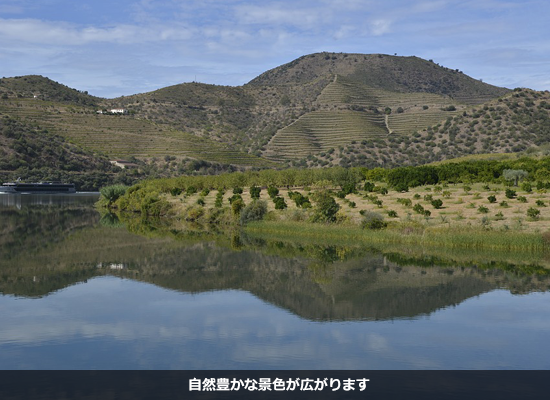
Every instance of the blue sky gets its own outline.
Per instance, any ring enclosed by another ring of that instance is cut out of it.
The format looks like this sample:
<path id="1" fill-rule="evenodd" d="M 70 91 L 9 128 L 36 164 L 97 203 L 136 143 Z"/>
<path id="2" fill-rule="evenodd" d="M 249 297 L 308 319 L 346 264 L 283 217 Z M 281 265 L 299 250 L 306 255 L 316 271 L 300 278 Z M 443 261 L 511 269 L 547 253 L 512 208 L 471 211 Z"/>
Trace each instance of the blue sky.
<path id="1" fill-rule="evenodd" d="M 512 88 L 520 86 L 550 91 L 550 3 L 546 0 L 507 1 L 503 0 L 390 0 L 381 1 L 359 0 L 281 0 L 277 1 L 223 0 L 0 0 L 0 75 L 5 77 L 32 74 L 40 74 L 72 87 L 105 97 L 134 94 L 192 80 L 219 85 L 242 85 L 265 71 L 304 55 L 321 51 L 415 55 L 464 72 L 473 77 L 492 84 Z"/>

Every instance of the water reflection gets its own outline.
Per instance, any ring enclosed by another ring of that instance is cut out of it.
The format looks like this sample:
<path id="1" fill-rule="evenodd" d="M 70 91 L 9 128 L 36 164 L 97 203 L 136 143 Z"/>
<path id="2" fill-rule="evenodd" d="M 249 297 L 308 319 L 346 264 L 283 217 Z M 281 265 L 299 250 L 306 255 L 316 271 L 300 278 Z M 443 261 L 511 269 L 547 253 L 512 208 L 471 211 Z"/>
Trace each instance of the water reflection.
<path id="1" fill-rule="evenodd" d="M 62 206 L 66 205 L 91 206 L 99 199 L 99 193 L 82 193 L 68 194 L 0 194 L 0 210 L 10 208 L 23 209 L 23 208 L 39 206 Z"/>
<path id="2" fill-rule="evenodd" d="M 518 266 L 504 261 L 477 261 L 457 263 L 440 257 L 406 251 L 378 251 L 358 246 L 340 246 L 272 241 L 250 237 L 236 231 L 220 236 L 204 231 L 191 232 L 175 230 L 161 221 L 125 220 L 132 234 L 115 215 L 99 216 L 95 210 L 83 204 L 65 204 L 60 206 L 5 208 L 0 211 L 0 335 L 0 368 L 164 368 L 230 368 L 338 368 L 342 369 L 441 368 L 548 368 L 550 352 L 545 342 L 550 330 L 549 274 L 545 268 L 530 261 Z M 517 297 L 510 293 L 532 293 Z"/>
<path id="3" fill-rule="evenodd" d="M 275 242 L 256 239 L 237 233 L 207 237 L 190 235 L 171 230 L 152 238 L 128 232 L 115 215 L 98 216 L 93 209 L 64 206 L 51 209 L 31 208 L 15 212 L 4 211 L 0 228 L 3 233 L 0 243 L 0 264 L 2 271 L 0 291 L 5 294 L 30 297 L 40 297 L 91 278 L 110 275 L 150 283 L 163 288 L 189 293 L 197 293 L 218 290 L 241 290 L 246 291 L 269 303 L 309 320 L 320 321 L 378 320 L 418 317 L 458 304 L 468 299 L 498 288 L 507 288 L 515 293 L 549 290 L 550 275 L 547 269 L 532 264 L 516 269 L 508 263 L 496 263 L 454 266 L 437 259 L 423 260 L 424 266 L 410 265 L 416 260 L 399 253 L 381 253 L 359 247 L 331 246 Z M 149 222 L 132 227 L 141 232 L 163 232 L 160 227 Z"/>

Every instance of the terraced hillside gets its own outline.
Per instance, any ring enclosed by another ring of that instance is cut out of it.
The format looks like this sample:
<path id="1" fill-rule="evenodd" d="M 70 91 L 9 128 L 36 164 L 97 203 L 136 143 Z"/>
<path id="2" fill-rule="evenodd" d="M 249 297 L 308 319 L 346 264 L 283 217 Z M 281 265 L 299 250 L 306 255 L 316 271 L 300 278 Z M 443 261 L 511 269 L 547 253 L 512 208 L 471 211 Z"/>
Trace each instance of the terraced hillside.
<path id="1" fill-rule="evenodd" d="M 524 152 L 548 154 L 550 150 L 550 91 L 539 92 L 528 89 L 516 89 L 509 94 L 480 106 L 470 108 L 461 113 L 411 135 L 392 135 L 376 140 L 367 140 L 346 146 L 333 153 L 324 153 L 299 161 L 300 165 L 312 167 L 333 164 L 345 166 L 365 166 L 370 167 L 387 166 L 415 165 L 471 155 L 482 154 L 487 158 L 492 154 L 510 154 Z"/>
<path id="2" fill-rule="evenodd" d="M 270 166 L 268 162 L 251 155 L 234 151 L 226 145 L 210 141 L 172 128 L 166 125 L 157 124 L 128 115 L 107 115 L 97 114 L 93 108 L 72 106 L 64 104 L 25 98 L 21 99 L 0 99 L 0 114 L 5 114 L 38 125 L 64 137 L 71 142 L 83 148 L 114 158 L 124 158 L 135 157 L 142 158 L 172 156 L 184 156 L 230 164 L 256 166 Z"/>
<path id="3" fill-rule="evenodd" d="M 401 57 L 378 54 L 317 53 L 305 56 L 264 73 L 243 86 L 231 87 L 192 82 L 159 89 L 152 92 L 111 99 L 101 99 L 38 76 L 0 79 L 0 112 L 39 125 L 63 136 L 78 146 L 116 158 L 186 157 L 241 166 L 270 167 L 292 163 L 311 165 L 337 164 L 346 159 L 345 149 L 354 148 L 355 162 L 368 164 L 393 162 L 393 153 L 400 151 L 395 143 L 405 143 L 416 140 L 417 132 L 470 112 L 471 108 L 507 94 L 510 90 L 493 86 L 467 76 L 458 70 L 443 67 L 433 62 L 414 57 Z M 125 107 L 130 115 L 97 115 L 96 110 Z M 386 150 L 375 150 L 383 143 L 389 143 Z M 416 153 L 410 162 L 417 163 Z"/>
<path id="4" fill-rule="evenodd" d="M 382 138 L 390 134 L 409 135 L 468 109 L 467 105 L 459 103 L 447 96 L 428 93 L 401 93 L 370 87 L 347 78 L 335 75 L 333 79 L 322 91 L 315 102 L 315 107 L 320 110 L 305 114 L 292 124 L 281 129 L 275 134 L 267 146 L 264 156 L 274 160 L 294 160 L 365 140 Z"/>
<path id="5" fill-rule="evenodd" d="M 385 137 L 388 133 L 385 127 L 384 117 L 378 114 L 340 110 L 335 111 L 317 111 L 306 114 L 290 125 L 277 132 L 267 147 L 266 157 L 277 160 L 292 159 L 300 158 L 346 145 L 352 142 L 375 138 Z"/>

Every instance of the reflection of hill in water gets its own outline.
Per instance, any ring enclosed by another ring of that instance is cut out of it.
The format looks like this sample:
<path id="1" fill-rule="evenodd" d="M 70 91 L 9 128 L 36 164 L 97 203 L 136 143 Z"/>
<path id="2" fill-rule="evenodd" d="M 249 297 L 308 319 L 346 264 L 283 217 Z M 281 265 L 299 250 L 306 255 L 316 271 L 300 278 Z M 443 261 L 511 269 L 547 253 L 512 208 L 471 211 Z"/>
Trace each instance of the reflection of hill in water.
<path id="1" fill-rule="evenodd" d="M 511 288 L 515 291 L 546 290 L 549 285 L 547 277 L 520 276 L 498 269 L 436 267 L 424 268 L 413 266 L 402 267 L 378 254 L 369 254 L 359 250 L 352 256 L 333 262 L 326 254 L 354 253 L 348 249 L 276 245 L 267 249 L 234 251 L 230 249 L 231 238 L 218 238 L 219 244 L 198 241 L 185 243 L 167 238 L 148 239 L 120 229 L 103 226 L 90 227 L 98 220 L 93 214 L 80 213 L 80 218 L 67 210 L 45 218 L 47 222 L 32 223 L 30 215 L 9 219 L 10 223 L 2 225 L 3 234 L 14 235 L 22 229 L 17 222 L 31 224 L 20 240 L 2 238 L 0 248 L 0 292 L 24 296 L 41 296 L 99 275 L 114 275 L 151 283 L 166 288 L 184 292 L 199 292 L 230 289 L 245 290 L 264 300 L 305 318 L 315 320 L 346 320 L 408 318 L 431 313 L 438 309 L 458 304 L 464 300 L 499 287 Z M 10 247 L 14 240 L 22 244 L 16 252 Z M 51 224 L 58 226 L 53 237 L 48 234 Z M 32 251 L 26 252 L 21 249 L 30 245 L 34 246 Z"/>

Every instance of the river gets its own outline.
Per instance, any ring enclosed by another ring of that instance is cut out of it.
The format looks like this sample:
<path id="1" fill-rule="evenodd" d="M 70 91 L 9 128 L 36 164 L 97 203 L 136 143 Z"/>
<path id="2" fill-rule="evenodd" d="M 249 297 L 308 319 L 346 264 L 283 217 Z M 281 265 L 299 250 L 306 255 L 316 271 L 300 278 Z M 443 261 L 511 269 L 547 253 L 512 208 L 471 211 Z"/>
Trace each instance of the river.
<path id="1" fill-rule="evenodd" d="M 93 207 L 97 194 L 74 196 L 0 195 L 0 369 L 163 369 L 361 369 L 365 370 L 426 369 L 550 369 L 550 277 L 544 256 L 538 264 L 512 265 L 501 259 L 447 261 L 408 253 L 405 248 L 390 252 L 351 246 L 346 247 L 282 242 L 271 243 L 244 235 L 194 235 L 176 232 L 164 235 L 155 226 L 132 228 L 108 216 L 101 217 Z"/>

